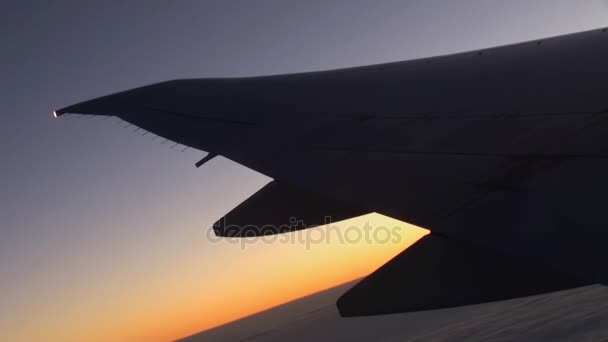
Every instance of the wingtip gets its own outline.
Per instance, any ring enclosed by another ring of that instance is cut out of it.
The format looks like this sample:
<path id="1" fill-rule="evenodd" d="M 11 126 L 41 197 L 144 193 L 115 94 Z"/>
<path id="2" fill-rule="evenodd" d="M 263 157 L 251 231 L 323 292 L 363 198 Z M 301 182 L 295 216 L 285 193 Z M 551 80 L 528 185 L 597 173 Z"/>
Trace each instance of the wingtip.
<path id="1" fill-rule="evenodd" d="M 59 110 L 54 110 L 52 113 L 53 117 L 55 118 L 59 118 L 61 116 L 66 113 L 65 109 L 57 109 Z"/>

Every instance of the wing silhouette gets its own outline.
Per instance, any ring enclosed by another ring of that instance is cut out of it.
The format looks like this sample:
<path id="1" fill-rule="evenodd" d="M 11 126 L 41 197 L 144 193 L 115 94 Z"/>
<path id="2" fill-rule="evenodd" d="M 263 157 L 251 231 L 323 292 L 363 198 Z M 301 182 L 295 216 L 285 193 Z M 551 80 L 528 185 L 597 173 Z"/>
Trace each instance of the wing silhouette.
<path id="1" fill-rule="evenodd" d="M 219 235 L 239 236 L 278 233 L 294 229 L 245 229 L 269 224 L 280 227 L 293 218 L 312 221 L 310 225 L 321 224 L 324 217 L 348 218 L 373 211 L 430 229 L 433 234 L 406 252 L 341 298 L 340 310 L 346 316 L 439 308 L 523 296 L 593 283 L 608 283 L 608 240 L 606 206 L 608 194 L 608 36 L 605 28 L 576 34 L 453 55 L 338 70 L 258 77 L 176 80 L 150 85 L 79 103 L 56 111 L 56 116 L 72 113 L 115 116 L 175 142 L 212 153 L 209 158 L 219 154 L 273 178 L 273 183 L 225 216 L 231 232 L 219 223 L 214 228 Z M 396 290 L 394 283 L 428 292 L 425 301 L 412 304 L 414 294 Z M 445 296 L 430 296 L 439 292 L 436 281 L 449 290 Z M 466 282 L 450 273 L 461 269 Z M 500 281 L 487 280 L 493 274 L 501 274 Z M 444 254 L 453 257 L 433 259 Z"/>

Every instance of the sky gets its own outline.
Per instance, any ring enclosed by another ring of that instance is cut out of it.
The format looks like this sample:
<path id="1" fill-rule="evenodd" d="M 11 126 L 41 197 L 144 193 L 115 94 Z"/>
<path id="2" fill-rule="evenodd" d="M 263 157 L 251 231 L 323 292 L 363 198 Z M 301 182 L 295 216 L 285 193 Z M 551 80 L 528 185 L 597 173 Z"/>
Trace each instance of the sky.
<path id="1" fill-rule="evenodd" d="M 151 1 L 4 1 L 0 3 L 0 35 L 3 47 L 0 57 L 0 280 L 0 341 L 46 341 L 53 342 L 90 341 L 149 342 L 173 340 L 310 293 L 366 275 L 427 232 L 377 215 L 339 224 L 343 231 L 348 226 L 401 227 L 398 241 L 341 243 L 337 240 L 317 242 L 319 235 L 297 242 L 266 241 L 246 242 L 216 240 L 208 235 L 209 225 L 267 183 L 270 179 L 220 156 L 199 169 L 193 166 L 205 152 L 162 144 L 115 121 L 70 117 L 53 120 L 52 110 L 91 98 L 155 82 L 179 78 L 248 76 L 321 70 L 419 58 L 507 44 L 608 26 L 608 2 L 597 0 L 467 0 L 365 1 L 361 0 Z M 309 233 L 330 236 L 321 227 Z"/>

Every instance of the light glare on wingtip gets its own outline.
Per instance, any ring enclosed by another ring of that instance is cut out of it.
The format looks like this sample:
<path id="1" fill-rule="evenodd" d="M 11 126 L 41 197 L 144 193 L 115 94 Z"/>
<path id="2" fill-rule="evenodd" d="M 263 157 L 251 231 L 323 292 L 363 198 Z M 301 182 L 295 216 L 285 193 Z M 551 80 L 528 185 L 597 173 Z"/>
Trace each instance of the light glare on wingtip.
<path id="1" fill-rule="evenodd" d="M 53 111 L 53 114 L 54 118 L 58 118 L 57 112 L 55 111 Z"/>

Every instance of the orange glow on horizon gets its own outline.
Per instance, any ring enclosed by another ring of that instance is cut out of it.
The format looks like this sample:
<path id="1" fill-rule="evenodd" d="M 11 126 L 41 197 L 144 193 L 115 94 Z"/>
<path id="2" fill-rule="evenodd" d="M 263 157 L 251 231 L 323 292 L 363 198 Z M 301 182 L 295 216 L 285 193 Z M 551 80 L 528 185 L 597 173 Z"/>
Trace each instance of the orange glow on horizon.
<path id="1" fill-rule="evenodd" d="M 212 310 L 213 316 L 203 321 L 197 320 L 191 325 L 182 322 L 187 334 L 178 337 L 183 338 L 277 306 L 366 276 L 427 234 L 430 231 L 378 214 L 371 214 L 337 223 L 343 233 L 346 227 L 361 226 L 368 221 L 375 231 L 380 227 L 400 227 L 400 239 L 391 243 L 368 243 L 363 240 L 357 243 L 341 243 L 338 239 L 319 245 L 313 245 L 307 251 L 304 242 L 294 245 L 254 245 L 253 248 L 267 247 L 269 251 L 258 260 L 269 267 L 244 269 L 223 285 L 224 291 L 209 302 L 210 306 L 222 309 Z M 309 229 L 309 238 L 314 239 L 314 233 L 328 230 L 325 226 Z M 229 307 L 225 303 L 239 303 L 238 307 Z M 248 285 L 243 287 L 243 279 L 248 279 Z M 251 289 L 255 289 L 255 295 L 252 295 Z M 298 233 L 288 233 L 294 235 Z"/>
<path id="2" fill-rule="evenodd" d="M 371 214 L 334 224 L 338 228 L 330 233 L 328 227 L 318 227 L 303 231 L 307 239 L 297 240 L 297 232 L 278 236 L 276 241 L 250 241 L 244 244 L 223 240 L 214 243 L 198 240 L 179 243 L 179 249 L 146 256 L 140 264 L 135 264 L 132 273 L 116 264 L 116 269 L 104 276 L 101 282 L 92 280 L 72 285 L 61 294 L 39 301 L 33 315 L 42 319 L 20 322 L 17 334 L 9 336 L 11 341 L 105 342 L 110 341 L 139 342 L 160 342 L 173 341 L 338 285 L 366 276 L 429 232 L 428 231 L 378 214 Z M 364 239 L 352 241 L 355 234 L 351 231 L 351 242 L 339 240 L 335 234 L 348 232 L 351 227 L 363 227 L 367 221 L 376 233 L 381 227 L 390 228 L 375 236 L 371 243 Z M 390 241 L 385 241 L 389 231 L 395 234 Z M 211 264 L 208 255 L 215 255 L 216 259 Z M 200 254 L 203 246 L 206 250 L 206 255 Z M 204 259 L 208 266 L 202 267 Z"/>

